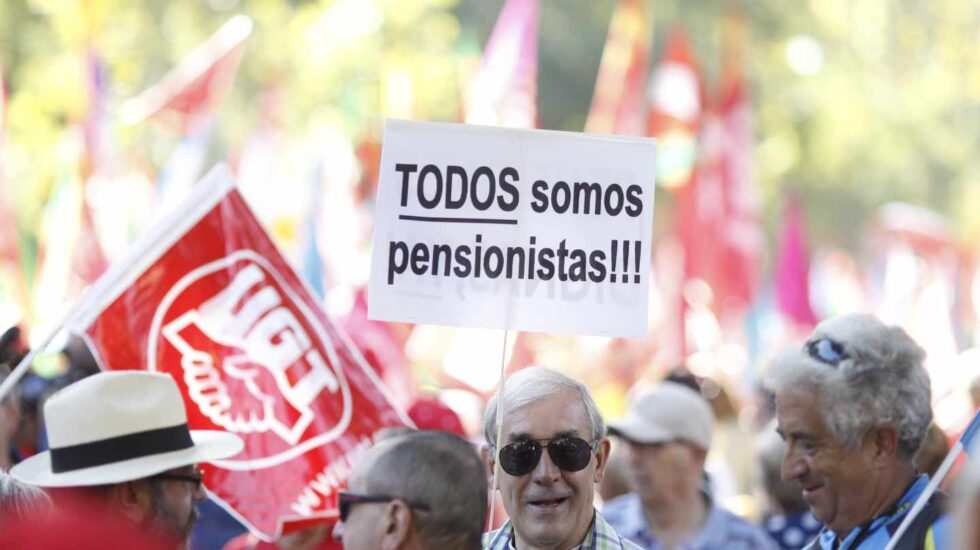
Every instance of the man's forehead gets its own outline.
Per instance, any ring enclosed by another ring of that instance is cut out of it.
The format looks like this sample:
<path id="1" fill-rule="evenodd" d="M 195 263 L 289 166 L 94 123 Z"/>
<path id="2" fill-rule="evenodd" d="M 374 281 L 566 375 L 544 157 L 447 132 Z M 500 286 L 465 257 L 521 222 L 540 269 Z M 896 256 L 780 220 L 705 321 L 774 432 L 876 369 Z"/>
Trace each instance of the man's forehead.
<path id="1" fill-rule="evenodd" d="M 573 392 L 563 392 L 510 411 L 505 411 L 503 425 L 505 437 L 515 440 L 518 436 L 536 438 L 550 438 L 565 435 L 581 436 L 591 431 L 591 425 L 585 405 L 579 396 Z"/>

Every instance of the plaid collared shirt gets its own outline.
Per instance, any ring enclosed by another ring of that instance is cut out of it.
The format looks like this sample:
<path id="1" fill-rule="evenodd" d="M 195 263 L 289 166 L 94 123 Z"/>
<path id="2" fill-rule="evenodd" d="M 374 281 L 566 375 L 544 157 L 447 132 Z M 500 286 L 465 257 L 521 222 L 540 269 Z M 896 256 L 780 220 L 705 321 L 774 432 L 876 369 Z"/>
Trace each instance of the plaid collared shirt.
<path id="1" fill-rule="evenodd" d="M 598 513 L 594 513 L 594 518 L 592 524 L 583 541 L 575 550 L 641 550 L 640 548 L 628 540 L 620 536 Z M 513 528 L 509 519 L 501 528 L 484 534 L 483 539 L 483 549 L 488 550 L 510 550 L 515 548 L 513 541 Z"/>

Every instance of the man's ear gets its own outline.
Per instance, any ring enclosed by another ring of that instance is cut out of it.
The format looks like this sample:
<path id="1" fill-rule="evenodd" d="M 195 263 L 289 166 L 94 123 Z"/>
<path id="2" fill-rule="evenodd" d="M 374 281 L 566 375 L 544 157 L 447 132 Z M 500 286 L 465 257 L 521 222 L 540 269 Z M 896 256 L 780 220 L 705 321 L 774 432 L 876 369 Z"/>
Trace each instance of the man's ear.
<path id="1" fill-rule="evenodd" d="M 413 518 L 411 509 L 403 500 L 397 499 L 385 505 L 384 515 L 380 519 L 384 527 L 381 543 L 382 550 L 397 550 L 406 547 L 408 542 L 412 535 L 412 527 Z"/>
<path id="2" fill-rule="evenodd" d="M 887 425 L 875 425 L 869 431 L 862 445 L 869 446 L 872 452 L 871 457 L 874 464 L 879 465 L 890 463 L 893 458 L 898 452 L 899 434 L 894 427 Z"/>
<path id="3" fill-rule="evenodd" d="M 604 476 L 604 472 L 611 452 L 611 442 L 608 437 L 604 437 L 599 441 L 597 449 L 595 453 L 596 462 L 596 466 L 594 474 L 594 483 L 601 483 Z"/>
<path id="4" fill-rule="evenodd" d="M 125 517 L 137 524 L 141 523 L 152 514 L 152 501 L 151 488 L 147 480 L 136 480 L 112 485 L 111 494 L 111 502 Z"/>
<path id="5" fill-rule="evenodd" d="M 488 469 L 488 476 L 492 482 L 492 479 L 494 474 L 495 462 L 495 453 L 491 452 L 491 447 L 488 445 L 483 445 L 480 449 L 480 453 L 481 457 L 486 465 Z"/>

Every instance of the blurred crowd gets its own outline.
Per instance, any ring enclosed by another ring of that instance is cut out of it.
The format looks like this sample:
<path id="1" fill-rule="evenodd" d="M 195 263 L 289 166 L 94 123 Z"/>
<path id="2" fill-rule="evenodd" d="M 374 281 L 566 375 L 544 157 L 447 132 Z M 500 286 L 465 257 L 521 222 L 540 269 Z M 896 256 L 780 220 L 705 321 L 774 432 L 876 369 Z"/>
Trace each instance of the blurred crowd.
<path id="1" fill-rule="evenodd" d="M 418 398 L 407 412 L 417 427 L 383 430 L 337 496 L 338 521 L 301 528 L 273 543 L 262 542 L 207 499 L 198 465 L 240 452 L 243 441 L 231 433 L 189 429 L 179 390 L 168 375 L 138 371 L 101 372 L 81 339 L 64 342 L 57 377 L 28 373 L 0 403 L 0 545 L 4 548 L 84 548 L 111 547 L 277 548 L 366 548 L 753 549 L 980 548 L 980 465 L 961 458 L 950 471 L 950 449 L 970 448 L 972 432 L 946 435 L 934 422 L 924 350 L 903 330 L 867 315 L 849 315 L 822 322 L 805 340 L 780 352 L 764 369 L 749 420 L 736 400 L 718 381 L 699 378 L 681 366 L 659 380 L 638 382 L 625 393 L 623 413 L 604 420 L 590 386 L 556 369 L 530 365 L 510 373 L 503 390 L 485 404 L 479 433 L 467 428 L 465 418 L 436 398 Z M 15 326 L 0 336 L 0 358 L 5 378 L 29 352 L 23 333 Z"/>

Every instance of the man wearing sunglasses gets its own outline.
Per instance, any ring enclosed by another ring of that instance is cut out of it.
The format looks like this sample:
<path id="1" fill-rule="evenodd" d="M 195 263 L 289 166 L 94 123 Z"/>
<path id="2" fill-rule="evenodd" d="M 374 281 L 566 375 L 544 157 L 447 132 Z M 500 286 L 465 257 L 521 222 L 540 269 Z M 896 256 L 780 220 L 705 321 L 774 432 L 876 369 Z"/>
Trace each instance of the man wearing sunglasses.
<path id="1" fill-rule="evenodd" d="M 925 352 L 899 327 L 887 326 L 869 315 L 849 315 L 821 323 L 801 348 L 785 351 L 772 362 L 766 374 L 766 385 L 775 396 L 778 432 L 788 445 L 782 466 L 782 478 L 799 482 L 812 515 L 826 526 L 807 549 L 862 550 L 884 549 L 927 484 L 927 476 L 918 474 L 913 459 L 921 444 L 932 419 L 929 378 L 923 366 Z M 897 543 L 896 549 L 949 548 L 949 521 L 942 511 L 942 495 L 934 496 Z"/>
<path id="2" fill-rule="evenodd" d="M 674 382 L 665 382 L 632 402 L 625 417 L 610 423 L 609 431 L 622 442 L 628 459 L 628 483 L 632 492 L 607 502 L 602 511 L 603 516 L 622 534 L 641 547 L 650 550 L 682 548 L 688 550 L 775 550 L 776 546 L 764 531 L 716 505 L 704 486 L 704 469 L 713 434 L 714 416 L 708 402 L 695 390 Z"/>
<path id="3" fill-rule="evenodd" d="M 472 444 L 453 434 L 433 431 L 417 431 L 388 437 L 372 448 L 358 464 L 348 481 L 348 489 L 338 494 L 338 506 L 341 520 L 334 529 L 334 538 L 342 540 L 345 550 L 404 550 L 417 549 L 474 550 L 480 548 L 482 531 L 486 520 L 487 483 L 484 465 Z"/>
<path id="4" fill-rule="evenodd" d="M 493 550 L 571 550 L 631 550 L 637 547 L 618 535 L 593 508 L 594 486 L 601 481 L 610 451 L 610 442 L 605 436 L 605 426 L 594 401 L 583 384 L 555 371 L 539 367 L 528 367 L 507 379 L 501 406 L 496 396 L 489 403 L 485 414 L 486 458 L 491 474 L 498 473 L 497 486 L 510 519 L 499 529 L 484 535 L 484 547 Z M 498 445 L 497 406 L 503 407 L 501 439 Z"/>

